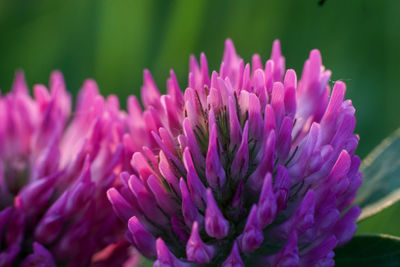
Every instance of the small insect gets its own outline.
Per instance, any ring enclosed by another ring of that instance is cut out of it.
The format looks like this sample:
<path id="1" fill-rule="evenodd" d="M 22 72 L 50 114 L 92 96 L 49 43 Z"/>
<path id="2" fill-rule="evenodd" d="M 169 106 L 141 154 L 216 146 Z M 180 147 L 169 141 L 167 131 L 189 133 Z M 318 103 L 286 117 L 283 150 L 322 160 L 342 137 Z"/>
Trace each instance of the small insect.
<path id="1" fill-rule="evenodd" d="M 319 6 L 323 6 L 325 4 L 326 0 L 319 0 L 318 3 Z"/>
<path id="2" fill-rule="evenodd" d="M 352 81 L 352 79 L 350 78 L 346 78 L 348 79 L 343 79 L 331 80 L 330 79 L 329 84 L 333 86 L 337 81 L 339 81 L 346 82 L 346 83 L 350 81 Z"/>

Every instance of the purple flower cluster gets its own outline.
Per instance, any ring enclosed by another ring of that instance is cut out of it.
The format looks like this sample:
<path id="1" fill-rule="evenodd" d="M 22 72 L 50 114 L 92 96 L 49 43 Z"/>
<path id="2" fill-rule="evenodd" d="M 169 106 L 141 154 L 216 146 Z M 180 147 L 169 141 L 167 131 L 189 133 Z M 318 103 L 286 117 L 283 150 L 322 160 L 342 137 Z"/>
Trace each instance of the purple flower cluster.
<path id="1" fill-rule="evenodd" d="M 231 41 L 227 40 L 223 59 L 219 72 L 209 73 L 206 57 L 202 54 L 199 62 L 191 56 L 188 86 L 183 93 L 172 70 L 167 83 L 167 94 L 160 94 L 149 72 L 145 70 L 142 91 L 143 110 L 135 96 L 128 99 L 128 112 L 121 111 L 116 96 L 101 97 L 94 81 L 88 79 L 79 93 L 75 109 L 71 115 L 71 98 L 66 90 L 62 75 L 57 71 L 51 75 L 49 89 L 42 85 L 35 85 L 31 98 L 22 72 L 17 72 L 11 92 L 0 97 L 0 266 L 119 266 L 125 263 L 136 264 L 138 257 L 131 254 L 130 243 L 145 257 L 156 259 L 155 266 L 189 266 L 204 265 L 241 266 L 254 264 L 258 266 L 334 266 L 334 248 L 348 241 L 354 234 L 360 209 L 351 205 L 362 179 L 359 169 L 360 159 L 354 154 L 359 138 L 354 133 L 355 111 L 350 100 L 344 100 L 346 85 L 338 80 L 330 90 L 330 71 L 323 69 L 319 50 L 312 50 L 298 82 L 295 70 L 285 70 L 285 59 L 281 54 L 279 41 L 274 42 L 271 58 L 263 65 L 259 55 L 253 55 L 251 64 L 246 64 L 236 53 Z"/>
<path id="2" fill-rule="evenodd" d="M 58 72 L 52 72 L 49 89 L 42 85 L 37 85 L 33 88 L 34 98 L 30 96 L 22 72 L 17 72 L 11 92 L 0 97 L 0 266 L 87 266 L 91 263 L 95 266 L 106 266 L 118 264 L 126 260 L 128 242 L 124 241 L 121 235 L 121 221 L 114 215 L 106 196 L 106 189 L 116 185 L 115 181 L 123 167 L 123 152 L 122 139 L 124 128 L 123 123 L 123 115 L 119 110 L 118 99 L 114 96 L 105 99 L 99 94 L 96 83 L 88 79 L 79 94 L 75 109 L 71 115 L 71 97 L 66 91 L 62 75 Z M 99 253 L 105 248 L 105 253 Z"/>
<path id="3" fill-rule="evenodd" d="M 336 81 L 331 92 L 329 85 L 331 72 L 323 67 L 319 50 L 313 50 L 306 61 L 299 82 L 294 70 L 285 70 L 285 59 L 281 54 L 279 41 L 274 42 L 271 58 L 263 64 L 259 55 L 254 55 L 251 64 L 246 64 L 236 53 L 231 41 L 227 39 L 220 71 L 209 73 L 206 57 L 202 54 L 199 63 L 191 56 L 188 86 L 182 94 L 173 71 L 167 82 L 167 94 L 160 94 L 149 72 L 145 70 L 142 91 L 143 111 L 135 97 L 129 98 L 127 125 L 130 132 L 122 137 L 127 160 L 131 160 L 131 170 L 120 174 L 122 187 L 109 189 L 107 193 L 115 212 L 129 227 L 126 236 L 136 249 L 149 258 L 157 259 L 154 266 L 189 266 L 199 264 L 230 266 L 242 266 L 253 263 L 259 266 L 334 266 L 334 248 L 348 241 L 356 230 L 355 221 L 361 210 L 357 207 L 350 207 L 362 179 L 359 169 L 360 160 L 354 153 L 360 139 L 353 133 L 356 121 L 351 101 L 344 99 L 346 88 L 344 82 Z"/>

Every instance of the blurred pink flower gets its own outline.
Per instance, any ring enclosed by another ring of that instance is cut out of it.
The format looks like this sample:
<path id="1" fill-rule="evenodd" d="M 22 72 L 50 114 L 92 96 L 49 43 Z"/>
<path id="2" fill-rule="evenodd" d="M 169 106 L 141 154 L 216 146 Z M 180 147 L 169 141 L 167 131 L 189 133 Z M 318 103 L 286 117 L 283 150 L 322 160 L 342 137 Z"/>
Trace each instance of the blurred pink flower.
<path id="1" fill-rule="evenodd" d="M 121 223 L 113 214 L 105 193 L 110 186 L 116 185 L 115 179 L 121 170 L 123 161 L 123 148 L 121 143 L 123 132 L 123 118 L 124 114 L 120 112 L 117 98 L 113 95 L 105 99 L 99 94 L 96 83 L 92 80 L 87 80 L 79 93 L 75 109 L 71 115 L 71 96 L 67 93 L 61 72 L 54 71 L 51 76 L 49 90 L 43 85 L 33 86 L 34 98 L 30 96 L 22 72 L 17 72 L 11 92 L 0 97 L 0 261 L 0 266 L 9 266 L 19 264 L 23 266 L 87 266 L 91 263 L 93 255 L 113 244 L 117 248 L 108 253 L 108 258 L 100 258 L 95 266 L 109 266 L 101 262 L 119 264 L 129 257 L 127 242 L 121 238 Z"/>

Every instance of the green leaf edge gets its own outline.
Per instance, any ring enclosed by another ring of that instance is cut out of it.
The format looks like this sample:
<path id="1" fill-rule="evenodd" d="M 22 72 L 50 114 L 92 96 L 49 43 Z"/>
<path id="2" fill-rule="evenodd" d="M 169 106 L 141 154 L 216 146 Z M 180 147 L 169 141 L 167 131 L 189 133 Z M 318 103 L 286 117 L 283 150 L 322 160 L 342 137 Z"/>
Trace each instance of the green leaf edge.
<path id="1" fill-rule="evenodd" d="M 400 237 L 395 236 L 386 234 L 361 234 L 363 235 L 358 235 L 353 237 L 349 242 L 340 247 L 336 248 L 335 250 L 335 262 L 338 261 L 344 261 L 347 259 L 351 259 L 351 257 L 340 257 L 340 253 L 336 253 L 338 252 L 336 249 L 338 249 L 340 252 L 340 249 L 342 249 L 347 245 L 351 243 L 353 239 L 360 238 L 379 238 L 388 240 L 396 242 L 398 242 L 400 248 Z M 397 255 L 395 254 L 400 254 L 400 250 L 397 251 L 396 251 L 391 255 L 384 255 L 385 257 L 390 256 Z"/>
<path id="2" fill-rule="evenodd" d="M 373 203 L 375 204 L 368 205 L 362 209 L 362 214 L 358 217 L 357 222 L 360 222 L 380 212 L 396 203 L 400 201 L 400 188 L 399 188 L 377 202 Z M 374 161 L 384 150 L 390 146 L 390 145 L 395 139 L 400 137 L 400 127 L 395 131 L 390 136 L 386 138 L 376 147 L 372 150 L 362 162 L 360 170 L 363 174 L 363 170 L 371 165 Z"/>

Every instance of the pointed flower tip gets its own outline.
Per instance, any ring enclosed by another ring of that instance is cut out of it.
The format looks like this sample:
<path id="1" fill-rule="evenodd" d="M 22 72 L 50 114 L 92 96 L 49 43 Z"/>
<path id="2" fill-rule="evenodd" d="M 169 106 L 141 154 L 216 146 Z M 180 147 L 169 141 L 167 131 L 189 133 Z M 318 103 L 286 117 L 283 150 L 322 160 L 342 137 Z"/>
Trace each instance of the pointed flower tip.
<path id="1" fill-rule="evenodd" d="M 296 86 L 297 82 L 297 75 L 295 71 L 296 70 L 290 69 L 289 68 L 286 72 L 284 85 L 285 84 L 290 85 L 294 87 Z M 286 85 L 285 87 L 287 87 Z"/>
<path id="2" fill-rule="evenodd" d="M 200 61 L 203 66 L 203 67 L 207 67 L 207 58 L 204 52 L 201 52 L 200 57 Z M 208 73 L 207 74 L 208 76 Z"/>
<path id="3" fill-rule="evenodd" d="M 276 59 L 280 57 L 281 55 L 281 46 L 280 41 L 279 39 L 275 39 L 273 43 L 272 54 L 272 58 Z"/>
<path id="4" fill-rule="evenodd" d="M 25 79 L 25 75 L 23 70 L 22 69 L 18 69 L 16 70 L 14 75 L 15 79 L 22 80 L 20 79 Z"/>
<path id="5" fill-rule="evenodd" d="M 211 189 L 207 189 L 206 193 L 207 197 L 207 204 L 205 220 L 205 228 L 208 235 L 216 238 L 221 239 L 227 236 L 229 231 L 229 222 L 225 219 L 216 202 L 212 193 Z"/>
<path id="6" fill-rule="evenodd" d="M 163 263 L 167 264 L 167 263 L 171 264 L 172 267 L 173 265 L 172 266 L 173 258 L 173 257 L 170 252 L 162 238 L 158 238 L 156 241 L 156 244 L 157 258 L 158 256 L 157 261 L 161 262 L 159 263 Z"/>
<path id="7" fill-rule="evenodd" d="M 149 79 L 147 78 L 152 78 L 151 71 L 150 73 L 149 69 L 144 69 L 143 72 L 143 76 L 144 80 Z"/>
<path id="8" fill-rule="evenodd" d="M 28 91 L 28 88 L 26 82 L 25 75 L 23 71 L 24 70 L 17 70 L 15 73 L 12 87 L 12 91 L 17 92 L 26 93 L 27 95 Z"/>
<path id="9" fill-rule="evenodd" d="M 225 46 L 228 47 L 233 47 L 234 46 L 233 42 L 231 38 L 227 38 L 225 41 Z"/>
<path id="10" fill-rule="evenodd" d="M 63 86 L 65 85 L 64 78 L 63 74 L 58 70 L 53 70 L 50 76 L 50 88 L 53 90 L 52 86 L 53 87 L 59 86 Z M 61 89 L 66 89 L 64 88 L 63 88 Z"/>
<path id="11" fill-rule="evenodd" d="M 82 86 L 85 91 L 89 91 L 94 95 L 100 94 L 99 93 L 99 91 L 97 83 L 94 79 L 89 78 L 84 81 L 83 86 Z"/>
<path id="12" fill-rule="evenodd" d="M 280 40 L 279 39 L 275 39 L 273 42 L 273 46 L 276 47 L 276 46 L 280 46 Z"/>
<path id="13" fill-rule="evenodd" d="M 276 255 L 272 256 L 272 265 L 275 266 L 299 266 L 300 257 L 299 256 L 299 252 L 298 248 L 297 243 L 298 238 L 296 232 L 292 232 L 289 237 L 287 242 L 286 243 L 283 247 Z"/>
<path id="14" fill-rule="evenodd" d="M 236 56 L 236 52 L 235 47 L 232 40 L 228 38 L 225 42 L 224 57 L 224 61 L 227 60 L 232 60 L 232 56 L 234 58 Z M 227 63 L 231 62 L 229 61 L 225 62 Z M 229 66 L 224 66 L 227 67 Z"/>
<path id="15" fill-rule="evenodd" d="M 190 71 L 192 74 L 192 75 L 196 75 L 199 70 L 199 68 L 197 60 L 195 56 L 196 55 L 191 54 L 189 57 L 189 61 Z M 195 89 L 194 87 L 193 89 Z"/>
<path id="16" fill-rule="evenodd" d="M 156 240 L 152 234 L 142 225 L 136 216 L 134 216 L 129 219 L 128 223 L 128 227 L 129 231 L 133 234 L 131 236 L 134 242 L 135 247 L 143 254 L 147 256 L 148 257 L 154 258 L 156 255 Z"/>
<path id="17" fill-rule="evenodd" d="M 128 224 L 128 229 L 133 233 L 135 233 L 138 228 L 142 228 L 142 227 L 139 221 L 136 216 L 133 216 L 129 219 Z"/>
<path id="18" fill-rule="evenodd" d="M 258 213 L 258 209 L 256 204 L 254 204 L 251 210 L 249 215 L 244 229 L 242 234 L 239 236 L 238 240 L 241 251 L 245 253 L 249 253 L 260 247 L 264 239 L 264 235 L 261 227 L 259 223 Z"/>
<path id="19" fill-rule="evenodd" d="M 190 170 L 188 169 L 193 169 L 194 167 L 190 151 L 189 147 L 187 147 L 184 149 L 183 156 L 183 162 L 185 167 L 188 172 Z"/>
<path id="20" fill-rule="evenodd" d="M 254 75 L 254 79 L 253 77 L 254 82 L 254 86 L 259 90 L 264 90 L 265 86 L 265 75 L 263 70 L 259 68 L 255 70 Z"/>
<path id="21" fill-rule="evenodd" d="M 133 215 L 131 206 L 130 205 L 121 195 L 118 191 L 118 190 L 114 188 L 111 188 L 107 190 L 107 197 L 109 201 L 110 201 L 115 212 L 122 221 L 127 222 L 131 217 Z"/>
<path id="22" fill-rule="evenodd" d="M 187 258 L 192 261 L 196 262 L 200 264 L 206 264 L 211 262 L 214 252 L 214 248 L 211 246 L 207 245 L 202 241 L 200 236 L 199 233 L 199 227 L 197 222 L 195 221 L 193 224 L 191 234 L 189 239 L 186 245 L 186 250 Z"/>
<path id="23" fill-rule="evenodd" d="M 240 146 L 234 159 L 232 163 L 231 172 L 233 176 L 244 177 L 248 169 L 249 158 L 248 141 L 248 122 L 246 121 L 243 132 L 242 139 Z"/>
<path id="24" fill-rule="evenodd" d="M 241 257 L 240 252 L 238 248 L 237 242 L 234 242 L 230 253 L 226 260 L 222 263 L 222 267 L 243 267 L 245 266 Z"/>
<path id="25" fill-rule="evenodd" d="M 143 84 L 141 92 L 143 101 L 145 106 L 156 106 L 158 109 L 160 94 L 157 87 L 153 77 L 151 73 L 147 68 L 143 72 Z"/>
<path id="26" fill-rule="evenodd" d="M 22 267 L 35 266 L 39 266 L 56 267 L 52 254 L 44 247 L 39 243 L 34 241 L 33 246 L 33 253 L 26 257 L 26 258 L 21 264 Z"/>
<path id="27" fill-rule="evenodd" d="M 58 78 L 62 78 L 64 77 L 61 71 L 59 70 L 54 70 L 52 71 L 50 76 L 52 77 L 53 76 Z"/>
<path id="28" fill-rule="evenodd" d="M 270 173 L 268 173 L 264 179 L 263 185 L 261 191 L 260 197 L 258 203 L 258 219 L 261 227 L 263 228 L 270 224 L 275 218 L 277 211 L 277 200 L 272 187 L 272 177 Z"/>
<path id="29" fill-rule="evenodd" d="M 186 188 L 186 184 L 183 178 L 180 178 L 179 180 L 179 184 L 181 191 L 186 189 L 183 188 Z"/>
<path id="30" fill-rule="evenodd" d="M 346 86 L 345 82 L 344 82 L 340 80 L 336 80 L 334 86 L 333 91 L 335 90 L 339 90 L 344 92 L 345 94 L 346 90 Z"/>
<path id="31" fill-rule="evenodd" d="M 155 262 L 153 266 L 156 267 L 176 266 L 177 267 L 188 267 L 189 265 L 177 259 L 169 250 L 164 241 L 160 238 L 159 237 L 156 241 L 157 260 Z"/>
<path id="32" fill-rule="evenodd" d="M 315 207 L 316 199 L 314 191 L 311 189 L 309 189 L 303 199 L 300 205 L 297 209 L 295 213 L 292 217 L 292 225 L 297 232 L 297 234 L 301 234 L 303 233 L 311 227 L 314 223 Z"/>
<path id="33" fill-rule="evenodd" d="M 319 49 L 312 49 L 310 52 L 310 56 L 321 57 L 321 54 Z"/>
<path id="34" fill-rule="evenodd" d="M 317 49 L 313 49 L 310 53 L 310 58 L 309 56 L 312 65 L 316 67 L 321 67 L 322 65 L 322 57 L 320 51 Z M 319 71 L 320 70 L 316 69 L 312 71 L 318 71 L 319 74 Z"/>
<path id="35" fill-rule="evenodd" d="M 212 128 L 211 133 L 209 138 L 209 142 L 208 149 L 206 157 L 206 176 L 207 180 L 212 188 L 216 190 L 221 188 L 225 185 L 226 179 L 226 174 L 224 170 L 220 160 L 220 156 L 218 152 L 219 150 L 218 136 L 216 127 L 215 122 Z"/>
<path id="36" fill-rule="evenodd" d="M 114 197 L 116 193 L 117 195 L 118 193 L 117 189 L 113 188 L 115 187 L 111 187 L 111 188 L 107 190 L 107 197 L 111 202 Z"/>
<path id="37" fill-rule="evenodd" d="M 182 214 L 184 218 L 185 222 L 185 223 L 189 228 L 193 223 L 193 222 L 198 220 L 202 220 L 202 218 L 199 213 L 193 202 L 191 198 L 185 182 L 183 178 L 182 179 L 181 177 L 179 187 L 180 185 L 180 190 L 182 198 Z"/>

